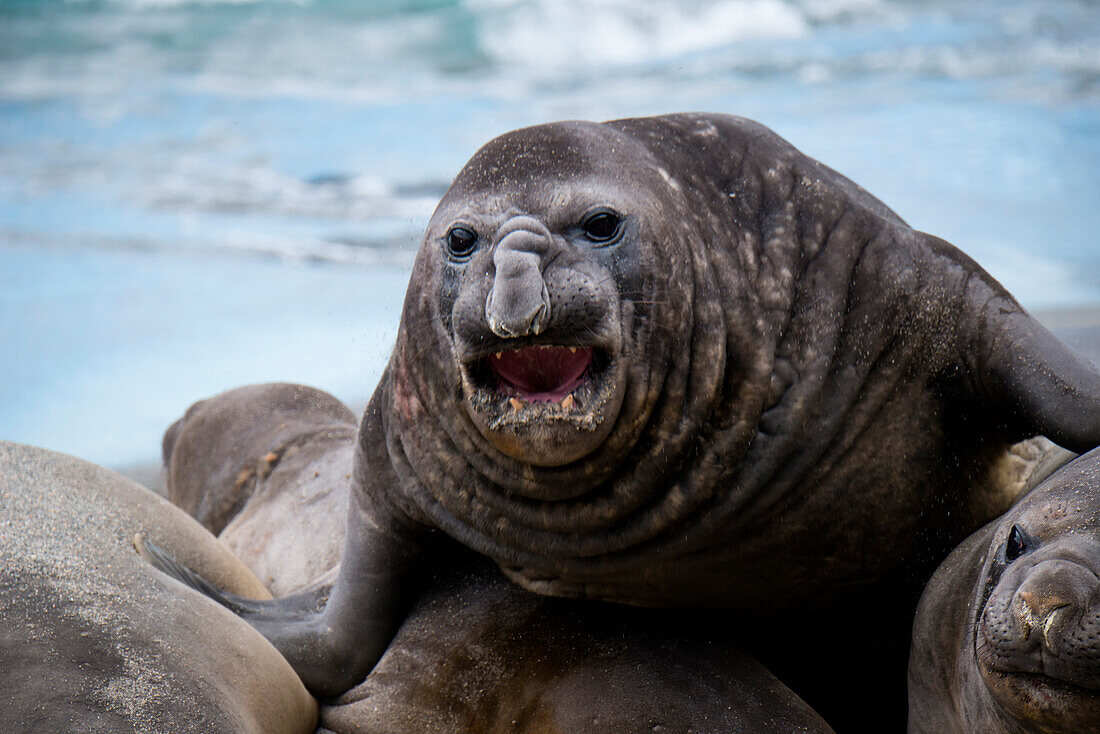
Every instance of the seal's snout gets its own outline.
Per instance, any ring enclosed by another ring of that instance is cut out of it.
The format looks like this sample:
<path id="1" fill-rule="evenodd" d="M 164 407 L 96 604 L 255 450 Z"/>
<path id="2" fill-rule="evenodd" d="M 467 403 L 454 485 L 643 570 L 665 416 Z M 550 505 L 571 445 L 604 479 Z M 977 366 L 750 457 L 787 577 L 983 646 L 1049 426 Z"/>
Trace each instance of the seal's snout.
<path id="1" fill-rule="evenodd" d="M 1050 692 L 1053 686 L 1073 686 L 1094 691 L 1100 689 L 1100 655 L 1092 641 L 1100 637 L 1100 583 L 1094 571 L 1095 543 L 1079 538 L 1070 538 L 1051 548 L 1045 556 L 1002 578 L 987 602 L 979 627 L 978 658 L 984 670 L 995 675 L 984 677 L 1003 705 L 1015 705 L 1016 699 L 1031 700 L 1039 692 Z"/>
<path id="2" fill-rule="evenodd" d="M 1023 637 L 1035 644 L 1050 648 L 1058 639 L 1057 632 L 1087 600 L 1091 586 L 1090 581 L 1096 579 L 1090 572 L 1077 564 L 1062 560 L 1049 560 L 1037 565 L 1015 593 L 1012 605 L 1012 610 Z"/>
<path id="3" fill-rule="evenodd" d="M 510 338 L 542 334 L 549 322 L 550 315 L 549 294 L 543 282 L 537 298 L 530 297 L 521 291 L 494 287 L 490 292 L 486 302 L 486 313 L 488 325 L 493 333 L 502 338 Z"/>
<path id="4" fill-rule="evenodd" d="M 554 257 L 558 249 L 551 234 L 539 220 L 528 216 L 519 216 L 507 221 L 498 234 L 498 241 L 493 253 L 495 276 L 486 301 L 485 311 L 488 324 L 492 332 L 503 339 L 540 334 L 548 327 L 551 315 L 550 297 L 544 277 L 544 269 Z"/>

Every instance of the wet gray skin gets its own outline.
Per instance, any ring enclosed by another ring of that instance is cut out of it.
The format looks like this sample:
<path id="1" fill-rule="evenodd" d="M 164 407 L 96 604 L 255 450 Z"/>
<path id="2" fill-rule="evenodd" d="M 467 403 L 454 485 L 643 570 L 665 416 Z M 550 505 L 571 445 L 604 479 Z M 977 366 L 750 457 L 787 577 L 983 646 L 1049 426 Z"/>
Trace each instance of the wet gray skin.
<path id="1" fill-rule="evenodd" d="M 1083 456 L 1055 473 L 1001 518 L 978 531 L 947 558 L 928 585 L 917 613 L 909 674 L 911 732 L 1081 732 L 1100 731 L 1100 457 L 1100 449 Z"/>
<path id="2" fill-rule="evenodd" d="M 821 614 L 858 626 L 867 620 L 844 609 L 856 598 L 878 604 L 890 587 L 910 610 L 923 577 L 961 538 L 1006 509 L 1011 499 L 986 481 L 1010 443 L 1040 433 L 1077 452 L 1100 444 L 1100 371 L 1061 344 L 975 263 L 946 242 L 911 229 L 878 200 L 754 122 L 721 115 L 686 114 L 603 123 L 565 122 L 518 130 L 491 141 L 461 170 L 430 221 L 416 260 L 393 355 L 360 423 L 347 536 L 339 578 L 323 612 L 298 598 L 256 605 L 224 598 L 277 645 L 314 693 L 333 696 L 362 680 L 389 642 L 432 555 L 456 541 L 494 560 L 514 581 L 541 594 L 595 598 L 638 605 L 718 608 L 749 624 L 808 616 L 815 623 L 786 630 L 793 639 L 818 640 Z M 908 611 L 894 615 L 904 659 Z"/>

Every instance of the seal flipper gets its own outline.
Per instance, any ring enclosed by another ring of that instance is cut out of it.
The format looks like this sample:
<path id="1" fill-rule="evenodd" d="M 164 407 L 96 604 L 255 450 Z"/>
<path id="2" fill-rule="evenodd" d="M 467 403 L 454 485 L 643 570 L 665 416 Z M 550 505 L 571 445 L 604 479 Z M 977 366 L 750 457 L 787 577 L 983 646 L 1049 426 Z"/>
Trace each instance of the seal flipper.
<path id="1" fill-rule="evenodd" d="M 980 317 L 978 373 L 994 403 L 1008 410 L 1007 419 L 1011 427 L 1026 435 L 1041 434 L 1063 447 L 1078 453 L 1084 453 L 1100 444 L 1100 369 L 1061 341 L 1022 308 L 1008 294 L 987 300 Z"/>
<path id="2" fill-rule="evenodd" d="M 306 591 L 290 596 L 277 599 L 261 600 L 241 596 L 219 588 L 191 569 L 175 560 L 171 555 L 139 533 L 133 538 L 133 544 L 139 555 L 155 568 L 217 602 L 249 621 L 264 619 L 293 619 L 309 613 L 319 613 L 323 608 L 331 588 L 328 584 L 320 588 L 311 587 Z"/>
<path id="3" fill-rule="evenodd" d="M 330 595 L 323 608 L 316 608 L 316 597 L 309 590 L 298 595 L 263 601 L 240 597 L 217 588 L 161 551 L 154 553 L 149 542 L 142 540 L 143 554 L 157 568 L 233 610 L 272 643 L 293 668 L 309 691 L 318 698 L 333 698 L 363 681 L 381 656 L 403 620 L 417 586 L 409 582 L 418 574 L 424 539 L 405 531 L 401 523 L 377 511 L 365 511 L 354 499 L 350 502 L 348 525 L 340 567 Z"/>

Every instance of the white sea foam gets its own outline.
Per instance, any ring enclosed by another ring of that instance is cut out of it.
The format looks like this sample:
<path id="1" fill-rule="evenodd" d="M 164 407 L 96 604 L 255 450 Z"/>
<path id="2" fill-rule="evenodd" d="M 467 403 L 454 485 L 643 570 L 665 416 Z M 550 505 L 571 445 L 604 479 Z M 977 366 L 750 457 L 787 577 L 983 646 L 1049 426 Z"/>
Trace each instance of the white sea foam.
<path id="1" fill-rule="evenodd" d="M 279 171 L 266 162 L 259 161 L 230 166 L 202 157 L 187 157 L 176 161 L 173 169 L 156 176 L 140 177 L 147 184 L 133 193 L 143 205 L 153 208 L 215 212 L 231 212 L 364 221 L 382 217 L 420 219 L 429 215 L 436 202 L 436 197 L 403 197 L 396 194 L 390 184 L 377 177 L 368 175 L 338 176 L 312 181 L 304 181 Z"/>
<path id="2" fill-rule="evenodd" d="M 222 5 L 230 6 L 237 5 L 250 5 L 264 3 L 270 3 L 274 0 L 106 0 L 110 4 L 139 10 L 175 8 L 193 5 L 209 5 L 213 6 Z M 287 4 L 300 5 L 304 6 L 311 4 L 311 0 L 275 0 Z M 66 4 L 77 5 L 87 4 L 91 0 L 66 0 Z"/>
<path id="3" fill-rule="evenodd" d="M 816 23 L 828 23 L 846 20 L 861 19 L 880 17 L 892 12 L 887 4 L 879 0 L 803 0 L 797 4 L 808 19 Z"/>
<path id="4" fill-rule="evenodd" d="M 860 76 L 889 74 L 974 79 L 1013 75 L 1046 87 L 1048 96 L 1100 97 L 1095 80 L 1100 74 L 1100 17 L 1086 0 L 1007 0 L 1003 3 L 900 2 L 896 0 L 658 0 L 461 0 L 429 10 L 396 1 L 390 14 L 368 6 L 317 6 L 285 16 L 270 10 L 297 5 L 290 0 L 254 13 L 242 11 L 219 24 L 219 4 L 236 4 L 233 0 L 120 0 L 92 12 L 7 18 L 1 35 L 27 51 L 0 59 L 0 97 L 17 100 L 89 97 L 105 101 L 149 88 L 226 96 L 315 98 L 361 102 L 398 102 L 454 92 L 507 97 L 562 87 L 593 86 L 626 74 L 636 79 L 686 68 L 684 83 L 722 75 L 726 83 L 736 83 L 736 75 L 775 75 L 810 83 L 825 83 Z M 816 32 L 823 27 L 852 31 L 823 42 Z M 57 45 L 69 38 L 80 40 L 80 51 Z M 870 40 L 885 32 L 890 42 Z M 262 0 L 240 0 L 258 6 Z"/>
<path id="5" fill-rule="evenodd" d="M 633 0 L 599 0 L 595 2 L 562 2 L 555 0 L 516 0 L 512 2 L 470 0 L 468 7 L 483 12 L 492 8 L 478 34 L 482 50 L 499 61 L 539 69 L 573 68 L 581 66 L 648 62 L 711 49 L 744 39 L 798 38 L 807 33 L 806 17 L 795 4 L 781 0 L 729 0 L 683 3 L 668 1 L 641 4 Z"/>

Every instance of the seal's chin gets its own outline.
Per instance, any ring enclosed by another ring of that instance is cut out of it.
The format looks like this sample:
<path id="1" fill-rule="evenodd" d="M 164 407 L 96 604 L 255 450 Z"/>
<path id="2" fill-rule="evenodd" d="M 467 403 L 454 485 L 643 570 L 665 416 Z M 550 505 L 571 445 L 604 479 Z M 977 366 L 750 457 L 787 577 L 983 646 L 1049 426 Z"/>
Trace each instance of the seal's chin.
<path id="1" fill-rule="evenodd" d="M 983 665 L 981 669 L 983 679 L 1001 708 L 1018 720 L 1028 721 L 1046 731 L 1059 732 L 1084 731 L 1080 727 L 1084 721 L 1096 721 L 1100 710 L 1100 691 L 1088 688 L 1040 673 L 1012 672 L 995 670 Z"/>
<path id="2" fill-rule="evenodd" d="M 489 353 L 471 356 L 462 363 L 463 387 L 468 412 L 481 433 L 500 451 L 522 462 L 544 466 L 558 466 L 573 462 L 594 450 L 609 433 L 622 402 L 625 369 L 622 358 L 608 350 L 595 346 L 527 343 Z"/>
<path id="3" fill-rule="evenodd" d="M 1045 731 L 1058 732 L 1079 732 L 1082 721 L 1096 721 L 1100 716 L 1100 689 L 1084 681 L 1071 681 L 1042 672 L 1042 658 L 1023 664 L 997 664 L 988 651 L 988 641 L 981 641 L 986 631 L 981 628 L 978 633 L 977 660 L 982 679 L 1001 708 L 1018 720 L 1027 721 Z"/>

